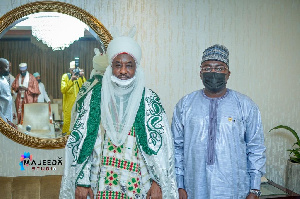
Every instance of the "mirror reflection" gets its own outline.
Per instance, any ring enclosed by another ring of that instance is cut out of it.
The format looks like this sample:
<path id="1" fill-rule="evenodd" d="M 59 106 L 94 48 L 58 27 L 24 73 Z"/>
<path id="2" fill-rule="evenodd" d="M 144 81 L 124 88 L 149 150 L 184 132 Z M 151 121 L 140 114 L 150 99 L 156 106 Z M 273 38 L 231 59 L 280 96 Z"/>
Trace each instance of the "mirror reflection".
<path id="1" fill-rule="evenodd" d="M 63 136 L 68 133 L 72 106 L 75 100 L 77 92 L 84 82 L 89 78 L 92 68 L 92 61 L 94 54 L 94 48 L 104 49 L 103 44 L 97 34 L 86 25 L 76 18 L 64 14 L 53 12 L 40 12 L 21 18 L 1 33 L 0 46 L 0 57 L 7 59 L 10 63 L 10 74 L 5 77 L 10 86 L 13 99 L 13 119 L 12 123 L 16 125 L 17 130 L 23 133 L 33 136 L 43 138 L 55 138 Z"/>

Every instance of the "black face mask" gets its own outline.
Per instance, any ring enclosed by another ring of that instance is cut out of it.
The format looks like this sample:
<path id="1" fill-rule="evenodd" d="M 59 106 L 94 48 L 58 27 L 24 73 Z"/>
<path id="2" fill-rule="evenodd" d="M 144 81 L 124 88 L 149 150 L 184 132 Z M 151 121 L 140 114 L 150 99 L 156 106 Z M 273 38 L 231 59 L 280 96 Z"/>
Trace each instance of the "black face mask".
<path id="1" fill-rule="evenodd" d="M 202 81 L 205 87 L 205 89 L 209 90 L 212 93 L 217 93 L 221 91 L 226 88 L 226 84 L 225 77 L 226 74 L 224 73 L 208 72 L 204 72 L 206 73 L 202 73 L 203 77 Z"/>
<path id="2" fill-rule="evenodd" d="M 3 72 L 1 75 L 4 76 L 8 76 L 10 72 L 8 71 Z"/>
<path id="3" fill-rule="evenodd" d="M 38 81 L 39 84 L 41 81 L 41 79 L 36 80 Z"/>
<path id="4" fill-rule="evenodd" d="M 26 76 L 26 72 L 20 72 L 20 73 L 24 78 Z"/>

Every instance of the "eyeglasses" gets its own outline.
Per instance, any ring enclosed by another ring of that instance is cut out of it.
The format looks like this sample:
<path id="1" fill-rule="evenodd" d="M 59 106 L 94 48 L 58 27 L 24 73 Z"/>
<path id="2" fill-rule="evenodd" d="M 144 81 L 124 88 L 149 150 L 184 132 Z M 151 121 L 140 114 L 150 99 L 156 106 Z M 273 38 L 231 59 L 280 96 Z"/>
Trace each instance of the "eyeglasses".
<path id="1" fill-rule="evenodd" d="M 201 71 L 204 72 L 210 72 L 214 69 L 215 72 L 220 73 L 221 73 L 227 70 L 227 67 L 223 66 L 218 66 L 214 67 L 208 66 L 203 66 L 205 67 L 201 67 Z"/>

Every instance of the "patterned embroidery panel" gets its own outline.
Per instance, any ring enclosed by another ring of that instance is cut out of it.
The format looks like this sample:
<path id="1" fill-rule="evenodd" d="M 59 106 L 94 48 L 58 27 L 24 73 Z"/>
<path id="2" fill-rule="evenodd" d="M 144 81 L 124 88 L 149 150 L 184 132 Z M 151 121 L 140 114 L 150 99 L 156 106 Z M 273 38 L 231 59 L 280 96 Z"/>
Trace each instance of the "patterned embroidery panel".
<path id="1" fill-rule="evenodd" d="M 97 199 L 131 199 L 127 196 L 126 195 L 126 194 L 119 192 L 115 191 L 117 192 L 109 191 L 100 191 L 102 192 L 98 192 Z"/>
<path id="2" fill-rule="evenodd" d="M 105 136 L 101 168 L 100 175 L 100 179 L 98 185 L 98 189 L 97 198 L 111 198 L 116 199 L 123 198 L 127 199 L 132 198 L 146 198 L 146 195 L 151 185 L 150 181 L 150 177 L 145 164 L 142 159 L 137 147 L 135 133 L 134 128 L 132 128 L 127 137 L 123 145 L 119 146 L 113 145 L 109 138 Z"/>

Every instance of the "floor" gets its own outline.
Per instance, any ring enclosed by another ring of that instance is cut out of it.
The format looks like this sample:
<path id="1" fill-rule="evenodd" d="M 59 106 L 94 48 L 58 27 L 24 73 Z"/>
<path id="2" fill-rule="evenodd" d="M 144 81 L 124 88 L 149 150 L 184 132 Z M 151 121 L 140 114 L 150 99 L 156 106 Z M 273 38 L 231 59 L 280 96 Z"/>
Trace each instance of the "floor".
<path id="1" fill-rule="evenodd" d="M 281 199 L 279 198 L 286 199 L 300 199 L 300 195 L 293 192 L 287 189 L 282 187 L 271 181 L 269 181 L 261 184 L 261 190 L 262 194 L 261 199 L 274 198 Z"/>
<path id="2" fill-rule="evenodd" d="M 288 195 L 288 194 L 278 188 L 275 187 L 267 183 L 263 183 L 262 182 L 261 187 L 262 196 L 267 196 L 282 195 Z"/>

